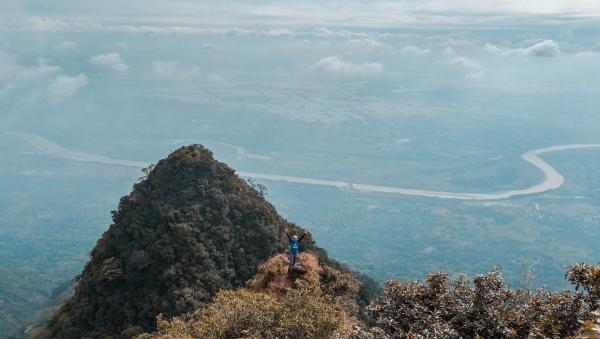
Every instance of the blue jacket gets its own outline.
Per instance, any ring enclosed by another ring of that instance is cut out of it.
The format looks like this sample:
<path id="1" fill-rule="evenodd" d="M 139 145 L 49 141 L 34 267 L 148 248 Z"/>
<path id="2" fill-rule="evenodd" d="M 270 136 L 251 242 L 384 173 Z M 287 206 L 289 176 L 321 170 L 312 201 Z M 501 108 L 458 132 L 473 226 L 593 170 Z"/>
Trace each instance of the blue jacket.
<path id="1" fill-rule="evenodd" d="M 298 254 L 299 252 L 299 244 L 302 240 L 306 234 L 303 234 L 297 241 L 293 240 L 289 234 L 290 233 L 286 233 L 287 236 L 289 240 L 290 248 L 290 253 L 293 254 Z"/>

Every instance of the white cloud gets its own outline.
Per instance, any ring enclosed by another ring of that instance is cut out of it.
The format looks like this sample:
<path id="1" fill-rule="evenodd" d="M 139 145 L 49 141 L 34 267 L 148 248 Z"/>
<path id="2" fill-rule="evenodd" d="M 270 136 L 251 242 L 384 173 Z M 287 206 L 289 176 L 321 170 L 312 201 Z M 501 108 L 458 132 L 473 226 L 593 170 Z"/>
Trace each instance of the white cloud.
<path id="1" fill-rule="evenodd" d="M 309 67 L 312 70 L 329 74 L 348 75 L 370 75 L 378 73 L 382 70 L 382 65 L 379 63 L 353 63 L 344 61 L 336 56 L 332 56 L 321 59 Z"/>
<path id="2" fill-rule="evenodd" d="M 82 17 L 89 16 L 92 12 L 102 23 L 114 18 L 114 8 L 119 7 L 119 15 L 124 18 L 134 17 L 146 23 L 156 18 L 156 13 L 161 13 L 161 19 L 170 17 L 174 24 L 194 22 L 221 27 L 229 25 L 275 27 L 281 25 L 311 27 L 326 26 L 385 27 L 408 25 L 455 25 L 474 24 L 522 19 L 527 16 L 537 16 L 543 20 L 543 16 L 555 15 L 559 20 L 581 17 L 600 17 L 600 5 L 597 0 L 463 0 L 459 1 L 437 0 L 415 0 L 393 1 L 386 0 L 360 1 L 356 0 L 338 1 L 320 1 L 312 0 L 291 2 L 259 1 L 178 1 L 108 0 L 99 1 L 68 1 L 69 7 L 64 6 L 65 1 L 59 1 L 54 12 L 58 12 L 62 8 L 64 12 Z M 58 23 L 43 18 L 36 21 L 34 27 L 61 27 Z M 193 19 L 189 14 L 194 13 Z"/>
<path id="3" fill-rule="evenodd" d="M 16 79 L 20 80 L 31 81 L 35 81 L 41 78 L 59 73 L 61 68 L 58 66 L 47 65 L 44 61 L 40 61 L 37 65 L 28 67 L 19 67 L 18 72 Z"/>
<path id="4" fill-rule="evenodd" d="M 526 55 L 530 55 L 544 57 L 552 57 L 557 56 L 560 52 L 559 44 L 552 40 L 545 40 L 522 50 Z"/>
<path id="5" fill-rule="evenodd" d="M 448 62 L 453 66 L 457 66 L 464 69 L 477 69 L 480 67 L 478 63 L 468 58 L 464 57 L 455 57 Z"/>
<path id="6" fill-rule="evenodd" d="M 543 40 L 532 45 L 528 47 L 520 48 L 513 48 L 501 47 L 491 44 L 486 44 L 484 49 L 489 52 L 506 56 L 512 56 L 517 55 L 524 56 L 547 57 L 553 57 L 557 56 L 561 53 L 559 44 L 553 40 Z"/>
<path id="7" fill-rule="evenodd" d="M 208 25 L 198 26 L 192 24 L 184 25 L 180 24 L 176 25 L 135 25 L 131 24 L 121 25 L 113 25 L 89 21 L 59 20 L 33 17 L 24 20 L 18 27 L 25 30 L 42 31 L 66 31 L 89 32 L 115 32 L 133 34 L 161 34 L 196 35 L 225 35 L 246 36 L 250 35 L 261 36 L 272 36 L 306 38 L 342 38 L 362 40 L 367 43 L 378 44 L 377 39 L 405 35 L 404 33 L 397 33 L 327 28 L 320 27 L 309 30 L 293 26 L 265 29 L 231 27 L 227 25 L 216 25 L 212 27 Z"/>
<path id="8" fill-rule="evenodd" d="M 426 55 L 430 53 L 431 52 L 430 49 L 424 48 L 420 48 L 416 46 L 408 45 L 406 46 L 405 46 L 400 50 L 404 53 L 419 55 Z"/>
<path id="9" fill-rule="evenodd" d="M 591 59 L 592 58 L 599 58 L 600 56 L 600 51 L 585 51 L 577 53 L 574 55 L 579 58 L 587 58 Z"/>
<path id="10" fill-rule="evenodd" d="M 128 66 L 123 62 L 119 53 L 115 52 L 112 53 L 102 54 L 95 56 L 90 59 L 90 63 L 97 66 L 106 67 L 113 69 L 114 71 L 123 72 L 128 70 Z"/>
<path id="11" fill-rule="evenodd" d="M 92 57 L 89 62 L 95 65 L 110 66 L 117 64 L 123 63 L 119 53 L 115 52 L 113 53 L 102 54 Z"/>
<path id="12" fill-rule="evenodd" d="M 68 76 L 63 74 L 60 66 L 48 65 L 45 60 L 38 60 L 37 64 L 24 66 L 16 63 L 14 58 L 7 54 L 0 52 L 0 99 L 12 98 L 11 104 L 20 104 L 28 102 L 42 101 L 54 103 L 59 103 L 74 95 L 79 89 L 87 85 L 87 77 L 83 73 L 76 76 Z"/>
<path id="13" fill-rule="evenodd" d="M 85 74 L 82 73 L 77 76 L 72 77 L 64 75 L 58 77 L 50 84 L 48 88 L 49 100 L 56 103 L 61 102 L 69 98 L 75 94 L 78 90 L 86 86 L 88 82 L 87 77 Z"/>
<path id="14" fill-rule="evenodd" d="M 485 47 L 484 45 L 484 50 L 490 53 L 497 54 L 501 54 L 506 55 L 506 51 L 510 50 L 506 48 L 502 48 L 496 45 L 488 43 L 486 43 Z"/>
<path id="15" fill-rule="evenodd" d="M 460 69 L 465 72 L 465 77 L 472 79 L 482 77 L 483 73 L 482 69 L 479 63 L 466 57 L 459 56 L 450 60 L 449 63 L 450 65 Z"/>
<path id="16" fill-rule="evenodd" d="M 264 31 L 264 34 L 270 36 L 294 36 L 295 34 L 296 33 L 287 28 L 278 28 L 276 29 L 271 29 Z"/>
<path id="17" fill-rule="evenodd" d="M 6 94 L 10 91 L 21 88 L 25 88 L 31 85 L 36 85 L 45 81 L 50 77 L 60 73 L 61 69 L 57 66 L 47 65 L 44 60 L 39 60 L 36 65 L 28 66 L 23 66 L 16 63 L 13 57 L 0 51 L 0 95 Z"/>
<path id="18" fill-rule="evenodd" d="M 112 69 L 118 72 L 125 72 L 129 69 L 127 65 L 122 63 L 120 63 L 112 66 Z"/>
<path id="19" fill-rule="evenodd" d="M 62 30 L 70 28 L 70 23 L 65 21 L 46 18 L 35 17 L 31 17 L 24 20 L 22 26 L 26 29 L 36 31 L 53 31 Z"/>

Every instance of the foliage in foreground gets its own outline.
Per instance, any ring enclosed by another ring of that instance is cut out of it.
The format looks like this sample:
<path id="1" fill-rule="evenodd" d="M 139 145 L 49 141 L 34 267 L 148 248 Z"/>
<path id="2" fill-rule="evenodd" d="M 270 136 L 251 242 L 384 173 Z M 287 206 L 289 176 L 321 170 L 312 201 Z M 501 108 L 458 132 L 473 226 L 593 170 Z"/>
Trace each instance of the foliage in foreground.
<path id="1" fill-rule="evenodd" d="M 263 292 L 255 292 L 245 289 L 241 289 L 233 291 L 224 291 L 218 294 L 214 302 L 199 315 L 184 320 L 176 319 L 172 323 L 159 318 L 157 335 L 151 337 L 156 339 L 179 338 L 205 338 L 209 339 L 226 338 L 328 338 L 334 335 L 348 332 L 350 328 L 348 319 L 343 311 L 333 303 L 316 288 L 302 288 L 291 290 L 285 303 L 278 302 L 271 296 Z"/>
<path id="2" fill-rule="evenodd" d="M 305 278 L 301 277 L 289 285 L 281 285 L 277 277 L 286 277 L 282 265 L 274 258 L 261 266 L 257 275 L 244 289 L 220 292 L 214 302 L 207 308 L 192 315 L 167 321 L 158 318 L 158 332 L 142 338 L 319 338 L 349 339 L 420 338 L 600 338 L 600 310 L 594 311 L 600 300 L 600 263 L 595 266 L 580 264 L 569 267 L 566 277 L 577 290 L 554 293 L 541 289 L 534 291 L 507 288 L 499 270 L 495 269 L 486 274 L 475 276 L 471 281 L 462 275 L 452 281 L 447 273 L 432 273 L 424 283 L 393 281 L 387 283 L 382 294 L 366 308 L 371 318 L 370 328 L 358 319 L 356 296 L 358 286 L 351 276 L 329 268 L 311 268 Z"/>
<path id="3" fill-rule="evenodd" d="M 300 265 L 288 275 L 286 267 L 287 259 L 279 254 L 260 266 L 256 277 L 248 282 L 247 287 L 236 290 L 222 291 L 217 295 L 213 303 L 196 313 L 184 317 L 166 321 L 159 317 L 157 323 L 158 330 L 153 334 L 138 337 L 155 339 L 182 338 L 316 338 L 346 337 L 353 332 L 352 324 L 359 321 L 352 315 L 357 313 L 358 306 L 356 299 L 361 284 L 349 274 L 319 265 L 317 258 L 309 254 L 301 254 Z"/>
<path id="4" fill-rule="evenodd" d="M 595 266 L 580 264 L 570 267 L 566 276 L 569 281 L 576 286 L 576 292 L 566 291 L 559 293 L 554 293 L 541 289 L 532 292 L 520 289 L 507 289 L 499 270 L 494 270 L 484 275 L 476 276 L 471 282 L 463 276 L 451 281 L 446 273 L 431 274 L 424 283 L 391 281 L 386 284 L 383 294 L 367 307 L 374 323 L 392 337 L 404 338 L 568 338 L 598 328 L 592 313 L 600 300 L 600 264 Z M 584 322 L 586 327 L 579 330 Z"/>

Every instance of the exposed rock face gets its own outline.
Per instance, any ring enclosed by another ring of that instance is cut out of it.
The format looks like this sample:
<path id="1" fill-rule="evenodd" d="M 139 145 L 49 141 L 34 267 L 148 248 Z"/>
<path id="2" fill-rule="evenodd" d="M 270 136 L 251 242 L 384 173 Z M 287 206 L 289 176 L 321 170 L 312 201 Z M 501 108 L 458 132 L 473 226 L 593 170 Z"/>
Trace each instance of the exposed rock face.
<path id="1" fill-rule="evenodd" d="M 39 336 L 43 338 L 126 338 L 154 329 L 156 316 L 161 313 L 168 317 L 190 312 L 208 303 L 219 290 L 241 286 L 255 274 L 258 265 L 275 253 L 284 251 L 287 246 L 287 239 L 283 232 L 285 228 L 298 232 L 302 231 L 282 218 L 261 194 L 237 176 L 231 168 L 213 159 L 211 152 L 198 144 L 181 148 L 159 162 L 150 172 L 147 178 L 134 185 L 133 193 L 121 199 L 118 211 L 113 213 L 113 223 L 98 242 L 91 254 L 91 259 L 78 279 L 74 295 L 56 314 Z M 326 258 L 325 252 L 315 246 L 309 234 L 302 243 L 305 249 L 309 248 L 321 258 Z"/>

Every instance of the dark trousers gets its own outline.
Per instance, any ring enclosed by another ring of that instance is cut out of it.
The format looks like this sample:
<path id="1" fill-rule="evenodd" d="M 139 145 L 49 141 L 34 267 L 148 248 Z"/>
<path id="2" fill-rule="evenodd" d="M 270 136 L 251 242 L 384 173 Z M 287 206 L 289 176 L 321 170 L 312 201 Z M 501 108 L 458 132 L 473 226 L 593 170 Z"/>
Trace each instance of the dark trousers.
<path id="1" fill-rule="evenodd" d="M 294 253 L 290 252 L 289 257 L 289 266 L 290 268 L 294 266 L 298 259 L 298 253 Z"/>

